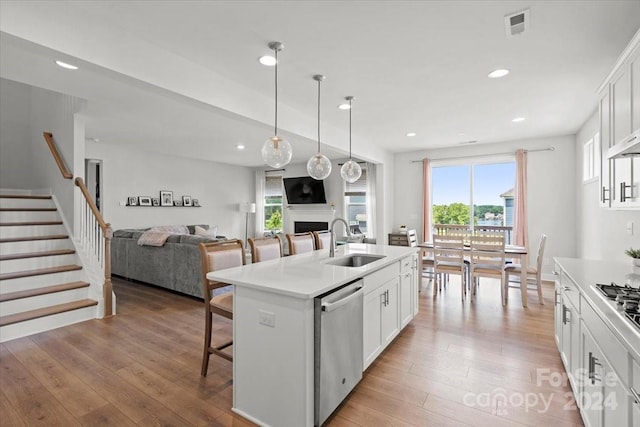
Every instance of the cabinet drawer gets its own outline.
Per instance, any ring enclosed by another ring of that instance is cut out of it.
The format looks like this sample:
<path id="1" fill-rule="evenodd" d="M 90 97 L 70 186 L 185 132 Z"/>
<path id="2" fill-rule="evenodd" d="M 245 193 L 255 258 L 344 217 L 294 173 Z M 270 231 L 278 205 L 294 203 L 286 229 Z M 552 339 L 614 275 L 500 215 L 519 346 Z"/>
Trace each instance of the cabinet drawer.
<path id="1" fill-rule="evenodd" d="M 408 242 L 407 235 L 405 234 L 389 234 L 388 237 L 389 241 L 389 245 L 402 246 L 408 246 Z"/>
<path id="2" fill-rule="evenodd" d="M 579 314 L 581 311 L 580 302 L 581 304 L 580 294 L 576 286 L 569 278 L 564 271 L 561 271 L 561 280 L 560 282 L 564 297 L 568 299 L 574 307 L 576 312 Z"/>
<path id="3" fill-rule="evenodd" d="M 372 291 L 379 287 L 385 283 L 395 278 L 397 278 L 400 272 L 400 262 L 396 262 L 376 272 L 375 272 L 368 275 L 363 278 L 364 282 L 364 288 L 365 295 Z"/>
<path id="4" fill-rule="evenodd" d="M 402 259 L 401 258 L 400 265 L 400 273 L 407 273 L 411 271 L 412 266 L 413 262 L 413 256 L 409 256 Z"/>
<path id="5" fill-rule="evenodd" d="M 588 303 L 583 298 L 582 311 L 582 318 L 584 323 L 594 338 L 603 354 L 617 375 L 619 380 L 626 386 L 629 387 L 629 370 L 628 353 L 624 346 L 617 340 L 611 331 L 598 316 Z"/>

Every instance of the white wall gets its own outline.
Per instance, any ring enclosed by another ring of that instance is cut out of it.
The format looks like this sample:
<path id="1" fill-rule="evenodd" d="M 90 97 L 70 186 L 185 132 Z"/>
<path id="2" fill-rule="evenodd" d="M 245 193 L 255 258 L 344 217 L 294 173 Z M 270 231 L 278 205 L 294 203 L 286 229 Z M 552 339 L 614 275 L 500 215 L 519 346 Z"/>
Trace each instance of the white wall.
<path id="1" fill-rule="evenodd" d="M 7 189 L 32 189 L 36 188 L 35 178 L 33 174 L 29 173 L 27 165 L 33 165 L 31 145 L 31 128 L 29 123 L 30 109 L 29 95 L 31 87 L 5 79 L 0 79 L 0 187 Z"/>
<path id="2" fill-rule="evenodd" d="M 74 148 L 75 141 L 84 139 L 84 123 L 77 115 L 86 105 L 85 101 L 74 97 L 2 79 L 2 93 L 0 108 L 3 128 L 1 142 L 3 163 L 0 175 L 2 187 L 20 189 L 49 189 L 59 200 L 64 217 L 73 225 L 74 188 L 73 181 L 64 179 L 43 137 L 43 132 L 51 132 L 67 168 L 73 174 L 82 176 L 82 169 L 78 170 L 77 166 L 82 164 L 84 155 L 83 148 Z"/>
<path id="3" fill-rule="evenodd" d="M 244 238 L 245 216 L 239 212 L 239 203 L 253 201 L 255 197 L 254 171 L 249 168 L 191 159 L 156 154 L 119 145 L 109 145 L 86 141 L 86 158 L 103 160 L 102 212 L 105 220 L 111 224 L 113 229 L 149 227 L 158 225 L 193 224 L 217 225 L 219 234 L 229 237 Z M 133 207 L 119 206 L 130 196 L 143 196 L 158 197 L 161 190 L 173 191 L 174 200 L 186 194 L 199 200 L 201 207 Z M 249 236 L 252 231 L 252 222 L 249 221 Z"/>
<path id="4" fill-rule="evenodd" d="M 600 184 L 598 179 L 583 182 L 583 168 L 582 155 L 583 145 L 599 130 L 598 115 L 597 109 L 593 114 L 583 125 L 577 134 L 576 143 L 576 173 L 575 177 L 577 189 L 577 224 L 578 228 L 577 235 L 578 247 L 577 256 L 581 258 L 629 262 L 629 258 L 624 254 L 624 250 L 630 247 L 640 247 L 640 210 L 616 210 L 599 207 Z M 629 221 L 634 223 L 634 235 L 629 235 L 625 229 Z"/>
<path id="5" fill-rule="evenodd" d="M 552 268 L 554 256 L 574 257 L 577 253 L 576 238 L 575 140 L 574 136 L 559 136 L 553 137 L 470 146 L 395 154 L 395 188 L 393 226 L 395 230 L 401 223 L 422 233 L 422 164 L 413 160 L 420 160 L 426 157 L 433 159 L 461 156 L 468 156 L 505 153 L 513 153 L 519 148 L 531 150 L 553 146 L 555 150 L 528 153 L 528 221 L 530 252 L 535 253 L 540 235 L 547 234 L 548 238 L 545 254 L 544 272 L 549 273 Z M 529 255 L 534 259 L 536 255 Z"/>

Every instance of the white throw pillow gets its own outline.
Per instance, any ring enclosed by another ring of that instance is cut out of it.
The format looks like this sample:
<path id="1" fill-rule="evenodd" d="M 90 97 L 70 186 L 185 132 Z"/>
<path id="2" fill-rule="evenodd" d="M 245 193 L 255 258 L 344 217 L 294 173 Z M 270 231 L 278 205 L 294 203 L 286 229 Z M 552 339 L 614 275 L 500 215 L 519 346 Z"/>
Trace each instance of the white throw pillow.
<path id="1" fill-rule="evenodd" d="M 195 233 L 193 234 L 197 235 L 215 238 L 217 235 L 218 226 L 210 226 L 208 230 L 202 227 L 196 225 L 195 228 Z"/>

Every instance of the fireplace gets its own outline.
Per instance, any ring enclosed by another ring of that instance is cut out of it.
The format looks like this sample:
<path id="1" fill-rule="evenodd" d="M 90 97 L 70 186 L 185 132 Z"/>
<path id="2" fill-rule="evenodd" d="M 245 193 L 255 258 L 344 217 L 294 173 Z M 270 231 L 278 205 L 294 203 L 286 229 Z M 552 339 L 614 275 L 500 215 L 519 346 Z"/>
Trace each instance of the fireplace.
<path id="1" fill-rule="evenodd" d="M 313 221 L 294 221 L 294 233 L 299 233 L 315 231 L 321 231 L 329 229 L 329 222 Z"/>

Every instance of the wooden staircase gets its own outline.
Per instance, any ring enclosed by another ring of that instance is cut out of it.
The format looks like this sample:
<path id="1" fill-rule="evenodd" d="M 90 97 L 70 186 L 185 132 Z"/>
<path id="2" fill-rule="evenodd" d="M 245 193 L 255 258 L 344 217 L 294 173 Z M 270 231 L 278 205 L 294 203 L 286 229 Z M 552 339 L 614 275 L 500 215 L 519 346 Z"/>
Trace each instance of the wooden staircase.
<path id="1" fill-rule="evenodd" d="M 34 195 L 0 194 L 0 342 L 48 330 L 97 317 L 97 301 L 89 298 L 90 286 L 84 279 L 82 267 L 51 196 Z"/>

